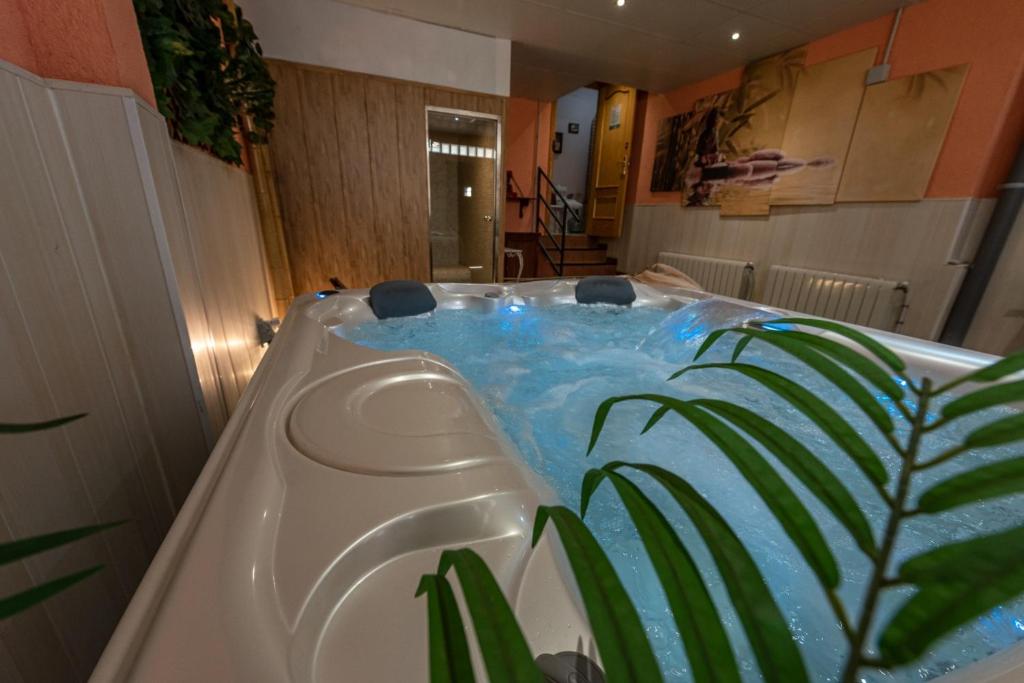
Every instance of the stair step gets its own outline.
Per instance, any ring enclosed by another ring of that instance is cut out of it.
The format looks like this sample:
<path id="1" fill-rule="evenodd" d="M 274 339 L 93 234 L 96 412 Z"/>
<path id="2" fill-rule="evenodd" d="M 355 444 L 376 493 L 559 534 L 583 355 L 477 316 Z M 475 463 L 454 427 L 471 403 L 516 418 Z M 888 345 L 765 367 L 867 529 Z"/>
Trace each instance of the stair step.
<path id="1" fill-rule="evenodd" d="M 603 246 L 594 238 L 584 234 L 567 234 L 565 237 L 565 243 L 567 250 L 572 249 L 593 249 Z M 542 235 L 541 242 L 550 249 L 557 248 L 561 243 L 561 235 L 553 235 L 551 238 L 546 235 Z"/>
<path id="2" fill-rule="evenodd" d="M 618 275 L 617 265 L 613 264 L 594 265 L 590 264 L 583 265 L 579 264 L 566 264 L 563 276 L 582 276 L 580 277 L 595 275 Z"/>
<path id="3" fill-rule="evenodd" d="M 562 277 L 581 277 L 593 275 L 614 275 L 618 274 L 616 259 L 608 258 L 604 262 L 594 263 L 572 263 L 566 262 Z M 538 262 L 538 276 L 542 278 L 556 276 L 555 270 L 545 258 L 541 257 Z"/>
<path id="4" fill-rule="evenodd" d="M 582 249 L 566 249 L 564 260 L 566 264 L 572 263 L 577 264 L 604 264 L 607 259 L 607 248 L 603 246 L 594 248 Z M 556 262 L 561 258 L 560 253 L 555 249 L 549 248 L 548 253 Z"/>

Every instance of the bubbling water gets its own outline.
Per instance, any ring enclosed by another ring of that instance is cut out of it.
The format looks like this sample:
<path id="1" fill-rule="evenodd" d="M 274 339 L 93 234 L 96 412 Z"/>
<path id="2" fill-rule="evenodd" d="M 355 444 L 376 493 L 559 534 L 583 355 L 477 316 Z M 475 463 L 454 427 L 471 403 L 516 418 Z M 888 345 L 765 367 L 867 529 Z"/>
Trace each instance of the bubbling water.
<path id="1" fill-rule="evenodd" d="M 765 316 L 730 303 L 707 299 L 668 314 L 658 308 L 566 305 L 546 307 L 511 306 L 492 314 L 446 309 L 425 316 L 368 323 L 339 332 L 353 342 L 381 350 L 420 349 L 446 358 L 471 382 L 529 465 L 546 479 L 565 504 L 578 510 L 580 486 L 585 471 L 612 460 L 655 463 L 682 475 L 718 509 L 754 557 L 793 632 L 813 681 L 837 681 L 847 645 L 816 579 L 762 500 L 725 457 L 689 424 L 670 415 L 644 436 L 639 433 L 655 406 L 635 401 L 614 407 L 594 454 L 585 456 L 595 409 L 608 396 L 656 392 L 687 400 L 706 396 L 747 406 L 802 441 L 844 482 L 858 501 L 878 537 L 888 509 L 853 463 L 797 410 L 735 372 L 717 369 L 692 372 L 670 383 L 665 378 L 689 362 L 708 332 Z M 609 556 L 640 613 L 665 676 L 670 681 L 691 681 L 685 654 L 665 597 L 630 519 L 610 487 L 597 493 L 585 519 Z M 914 665 L 886 673 L 867 670 L 866 681 L 918 681 L 931 679 L 1024 639 L 1024 600 L 1002 605 L 945 638 Z M 1021 495 L 932 516 L 921 515 L 906 523 L 899 536 L 894 566 L 913 555 L 977 533 L 993 533 L 1022 523 Z M 754 657 L 713 562 L 695 529 L 663 490 L 641 475 L 633 478 L 668 516 L 699 566 L 728 631 L 745 681 L 760 681 Z M 900 462 L 879 432 L 844 395 L 810 369 L 756 340 L 746 349 L 743 360 L 771 368 L 817 393 L 839 411 L 879 454 L 891 474 Z M 786 469 L 777 470 L 807 506 L 833 551 L 843 574 L 839 595 L 852 615 L 857 613 L 871 567 L 846 530 Z M 972 465 L 1020 454 L 1007 447 L 971 453 L 919 476 L 914 491 Z M 998 416 L 998 409 L 967 417 L 929 436 L 926 453 L 937 453 L 961 439 L 969 430 Z M 909 594 L 895 590 L 885 593 L 876 623 L 884 624 Z M 727 361 L 732 345 L 726 337 L 701 362 Z M 905 439 L 908 428 L 887 396 L 877 396 L 895 418 L 898 438 Z"/>

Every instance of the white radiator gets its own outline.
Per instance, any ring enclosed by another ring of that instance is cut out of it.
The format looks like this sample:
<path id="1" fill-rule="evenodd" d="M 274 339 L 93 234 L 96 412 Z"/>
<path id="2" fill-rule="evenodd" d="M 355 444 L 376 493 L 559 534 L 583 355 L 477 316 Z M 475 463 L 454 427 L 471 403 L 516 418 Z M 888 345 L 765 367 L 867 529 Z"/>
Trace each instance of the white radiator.
<path id="1" fill-rule="evenodd" d="M 773 266 L 769 270 L 762 301 L 769 305 L 883 330 L 896 331 L 902 324 L 909 288 L 908 283 L 784 266 Z"/>
<path id="2" fill-rule="evenodd" d="M 748 299 L 752 291 L 754 266 L 751 262 L 698 256 L 669 252 L 659 252 L 658 262 L 671 266 L 681 271 L 697 282 L 706 290 L 713 293 L 740 299 Z"/>

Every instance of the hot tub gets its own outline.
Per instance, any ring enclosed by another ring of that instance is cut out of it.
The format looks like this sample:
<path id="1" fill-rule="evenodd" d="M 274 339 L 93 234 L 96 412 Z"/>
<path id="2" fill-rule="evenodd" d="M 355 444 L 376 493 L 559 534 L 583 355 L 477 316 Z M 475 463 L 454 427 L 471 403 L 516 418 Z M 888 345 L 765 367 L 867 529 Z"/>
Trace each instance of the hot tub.
<path id="1" fill-rule="evenodd" d="M 531 553 L 529 539 L 535 507 L 559 501 L 575 506 L 582 469 L 674 435 L 638 437 L 635 430 L 586 461 L 579 434 L 588 433 L 595 402 L 630 384 L 665 380 L 664 369 L 686 365 L 696 342 L 713 327 L 782 313 L 687 290 L 660 290 L 640 285 L 632 308 L 576 306 L 572 281 L 549 281 L 514 285 L 431 285 L 439 310 L 422 318 L 376 322 L 363 289 L 297 299 L 105 652 L 92 680 L 191 681 L 366 681 L 427 680 L 426 601 L 413 597 L 420 575 L 434 571 L 441 548 L 470 546 L 486 558 L 515 607 L 534 654 L 575 651 L 594 656 L 594 647 L 560 551 L 545 540 Z M 660 597 L 640 563 L 608 496 L 587 518 L 601 541 L 620 545 L 610 552 L 640 606 L 668 680 L 689 680 L 673 654 L 678 645 L 658 614 Z M 1005 651 L 968 669 L 966 681 L 1012 681 L 1022 653 L 1011 646 L 1017 603 L 989 619 L 997 637 L 954 642 L 952 649 L 971 650 L 957 661 L 941 646 L 917 669 L 887 680 L 915 680 L 960 669 L 996 648 Z M 982 365 L 992 358 L 893 335 L 877 334 L 918 372 L 940 379 Z M 821 617 L 799 601 L 785 604 L 814 680 L 829 667 L 831 639 L 811 631 Z M 794 557 L 764 571 L 772 588 L 783 593 L 812 580 Z M 736 486 L 734 514 L 757 514 L 746 493 Z M 712 467 L 708 486 L 735 486 Z M 772 536 L 751 524 L 749 542 Z M 407 342 L 445 354 L 403 349 Z M 610 388 L 593 378 L 610 375 Z M 632 368 L 617 380 L 614 368 Z M 521 360 L 510 363 L 502 348 Z"/>

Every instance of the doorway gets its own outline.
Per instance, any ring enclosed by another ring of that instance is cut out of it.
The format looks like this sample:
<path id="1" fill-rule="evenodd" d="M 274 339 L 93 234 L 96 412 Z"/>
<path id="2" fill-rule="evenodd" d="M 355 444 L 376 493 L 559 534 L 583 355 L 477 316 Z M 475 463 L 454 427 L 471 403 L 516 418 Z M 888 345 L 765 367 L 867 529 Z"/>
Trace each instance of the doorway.
<path id="1" fill-rule="evenodd" d="M 497 251 L 499 230 L 498 209 L 500 154 L 500 120 L 496 116 L 475 112 L 427 107 L 428 183 L 431 277 L 433 282 L 494 282 L 497 276 Z"/>
<path id="2" fill-rule="evenodd" d="M 552 147 L 553 154 L 551 178 L 557 192 L 553 194 L 568 205 L 562 211 L 571 219 L 566 221 L 566 231 L 582 233 L 597 239 L 614 239 L 621 236 L 628 180 L 637 91 L 628 85 L 596 84 L 575 90 L 560 98 L 556 103 Z"/>
<path id="3" fill-rule="evenodd" d="M 598 110 L 599 91 L 592 87 L 582 87 L 557 99 L 555 114 L 554 141 L 552 149 L 551 179 L 568 206 L 566 228 L 569 233 L 582 233 L 585 227 L 582 220 L 586 203 L 588 179 L 593 145 L 594 126 Z"/>

